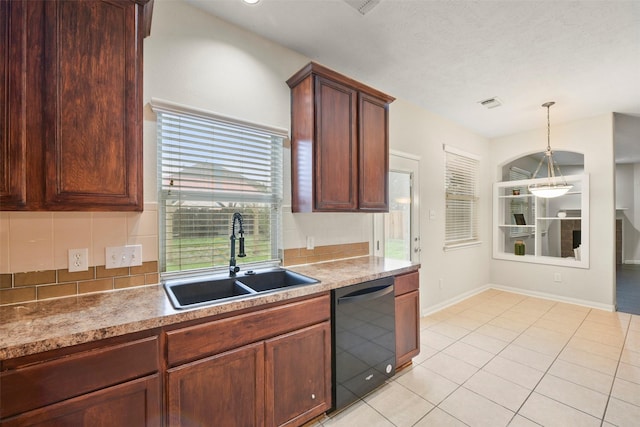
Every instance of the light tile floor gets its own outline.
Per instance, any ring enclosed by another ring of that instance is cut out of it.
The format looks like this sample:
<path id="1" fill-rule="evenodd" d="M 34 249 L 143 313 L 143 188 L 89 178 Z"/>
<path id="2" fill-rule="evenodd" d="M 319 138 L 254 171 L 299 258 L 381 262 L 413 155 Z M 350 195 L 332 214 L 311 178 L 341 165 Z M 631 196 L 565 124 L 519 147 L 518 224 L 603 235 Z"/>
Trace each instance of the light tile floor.
<path id="1" fill-rule="evenodd" d="M 640 316 L 610 312 L 495 290 L 488 290 L 446 309 L 421 319 L 421 353 L 413 360 L 413 366 L 402 371 L 378 390 L 343 411 L 316 421 L 313 425 L 317 427 L 438 426 L 623 426 L 640 426 Z"/>

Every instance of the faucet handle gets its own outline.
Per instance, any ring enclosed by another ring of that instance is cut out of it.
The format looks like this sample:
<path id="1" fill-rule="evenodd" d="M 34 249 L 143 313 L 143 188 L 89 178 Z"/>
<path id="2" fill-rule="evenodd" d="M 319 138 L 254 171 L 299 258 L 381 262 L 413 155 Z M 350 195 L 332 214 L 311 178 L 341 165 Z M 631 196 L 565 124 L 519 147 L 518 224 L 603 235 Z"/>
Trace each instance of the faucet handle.
<path id="1" fill-rule="evenodd" d="M 236 273 L 240 271 L 240 267 L 234 265 L 229 267 L 229 271 L 231 276 L 235 276 Z"/>

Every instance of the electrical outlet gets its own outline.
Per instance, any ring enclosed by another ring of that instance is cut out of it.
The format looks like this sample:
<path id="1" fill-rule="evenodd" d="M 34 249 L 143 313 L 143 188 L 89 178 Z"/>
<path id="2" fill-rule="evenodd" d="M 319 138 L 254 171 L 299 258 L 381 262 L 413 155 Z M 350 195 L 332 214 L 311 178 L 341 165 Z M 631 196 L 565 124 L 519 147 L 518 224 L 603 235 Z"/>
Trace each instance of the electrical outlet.
<path id="1" fill-rule="evenodd" d="M 68 272 L 88 271 L 88 248 L 82 248 L 80 249 L 69 249 L 68 254 Z"/>
<path id="2" fill-rule="evenodd" d="M 142 265 L 142 245 L 126 245 L 128 246 L 108 247 L 105 250 L 106 263 L 105 268 L 110 269 Z"/>
<path id="3" fill-rule="evenodd" d="M 309 250 L 313 250 L 315 246 L 314 241 L 314 237 L 312 236 L 307 236 L 306 239 L 306 249 Z"/>
<path id="4" fill-rule="evenodd" d="M 562 280 L 561 273 L 554 273 L 554 282 L 562 282 Z"/>

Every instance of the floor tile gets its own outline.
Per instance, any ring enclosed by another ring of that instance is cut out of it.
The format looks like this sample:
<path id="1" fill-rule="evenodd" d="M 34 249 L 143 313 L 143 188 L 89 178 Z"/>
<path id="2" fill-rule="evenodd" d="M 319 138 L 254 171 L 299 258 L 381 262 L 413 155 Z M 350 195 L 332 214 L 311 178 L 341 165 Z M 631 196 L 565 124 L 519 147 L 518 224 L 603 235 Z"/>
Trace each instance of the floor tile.
<path id="1" fill-rule="evenodd" d="M 360 400 L 337 414 L 332 416 L 327 419 L 323 420 L 323 426 L 330 427 L 352 427 L 356 426 L 379 427 L 393 427 L 393 423 L 376 411 L 370 406 Z"/>
<path id="2" fill-rule="evenodd" d="M 631 404 L 638 406 L 640 406 L 640 384 L 635 383 L 627 381 L 621 378 L 616 378 L 614 382 L 613 387 L 611 392 L 611 396 Z"/>
<path id="3" fill-rule="evenodd" d="M 496 355 L 465 343 L 459 341 L 443 350 L 443 353 L 447 354 L 472 365 L 480 368 L 490 361 Z"/>
<path id="4" fill-rule="evenodd" d="M 622 362 L 630 364 L 636 366 L 640 366 L 640 352 L 635 352 L 625 349 L 622 352 L 621 359 L 620 359 Z"/>
<path id="5" fill-rule="evenodd" d="M 499 356 L 491 360 L 483 369 L 485 371 L 517 384 L 532 391 L 544 374 L 543 372 L 535 369 Z"/>
<path id="6" fill-rule="evenodd" d="M 462 387 L 458 389 L 443 402 L 438 406 L 443 410 L 458 419 L 469 425 L 480 427 L 484 426 L 493 427 L 507 426 L 514 416 L 513 412 L 465 388 Z"/>
<path id="7" fill-rule="evenodd" d="M 573 348 L 595 354 L 601 356 L 616 360 L 620 359 L 621 348 L 615 346 L 611 346 L 597 342 L 584 338 L 578 336 L 574 336 L 568 343 L 567 347 Z"/>
<path id="8" fill-rule="evenodd" d="M 413 359 L 413 365 L 417 365 L 421 363 L 439 352 L 440 351 L 429 346 L 425 345 L 421 343 L 420 348 L 420 353 L 416 356 Z"/>
<path id="9" fill-rule="evenodd" d="M 601 423 L 601 419 L 592 416 L 544 396 L 534 392 L 527 400 L 519 412 L 519 414 L 537 423 L 546 427 L 563 427 L 572 426 L 591 427 L 589 426 L 598 427 Z"/>
<path id="10" fill-rule="evenodd" d="M 467 317 L 461 315 L 447 320 L 446 323 L 463 328 L 468 331 L 472 331 L 483 325 L 485 321 L 480 320 Z"/>
<path id="11" fill-rule="evenodd" d="M 581 366 L 599 371 L 608 375 L 612 375 L 615 373 L 617 366 L 617 361 L 601 356 L 581 350 L 569 347 L 567 347 L 562 351 L 558 357 L 560 360 L 564 360 Z"/>
<path id="12" fill-rule="evenodd" d="M 438 408 L 435 408 L 430 412 L 417 423 L 413 427 L 465 427 L 468 425 L 450 415 Z"/>
<path id="13" fill-rule="evenodd" d="M 503 328 L 488 324 L 486 324 L 476 329 L 476 332 L 495 338 L 505 341 L 512 342 L 519 334 L 519 333 Z"/>
<path id="14" fill-rule="evenodd" d="M 459 385 L 434 372 L 422 366 L 415 366 L 396 379 L 396 382 L 420 396 L 435 405 L 440 403 L 456 389 L 460 386 Z"/>
<path id="15" fill-rule="evenodd" d="M 481 370 L 468 380 L 463 386 L 468 389 L 490 400 L 515 412 L 517 411 L 529 395 L 531 391 L 523 387 L 492 374 Z"/>
<path id="16" fill-rule="evenodd" d="M 616 377 L 624 379 L 624 380 L 638 384 L 640 384 L 640 367 L 621 362 L 616 373 Z"/>
<path id="17" fill-rule="evenodd" d="M 428 331 L 434 332 L 456 340 L 461 338 L 471 332 L 470 330 L 448 323 L 448 321 L 444 321 L 428 328 Z"/>
<path id="18" fill-rule="evenodd" d="M 631 405 L 631 404 L 612 397 L 609 402 L 606 413 L 605 418 L 606 421 L 620 427 L 637 427 L 640 419 L 640 406 Z"/>
<path id="19" fill-rule="evenodd" d="M 536 392 L 550 398 L 601 419 L 603 417 L 608 398 L 608 394 L 603 394 L 590 389 L 551 375 L 545 375 L 535 389 Z"/>
<path id="20" fill-rule="evenodd" d="M 639 352 L 640 352 L 640 331 L 628 331 L 627 336 L 625 342 L 624 348 L 632 351 Z"/>
<path id="21" fill-rule="evenodd" d="M 505 317 L 500 316 L 495 318 L 488 322 L 488 324 L 512 331 L 518 334 L 524 332 L 527 328 L 531 326 L 532 323 L 528 323 L 515 320 Z"/>
<path id="22" fill-rule="evenodd" d="M 539 336 L 534 336 L 524 333 L 515 339 L 512 343 L 518 346 L 541 353 L 554 358 L 559 354 L 566 344 L 565 340 L 550 339 Z"/>
<path id="23" fill-rule="evenodd" d="M 474 308 L 470 308 L 458 314 L 462 317 L 468 318 L 479 321 L 485 323 L 497 316 L 476 310 Z"/>
<path id="24" fill-rule="evenodd" d="M 476 372 L 479 368 L 441 352 L 422 363 L 421 366 L 422 366 L 458 384 L 462 384 Z"/>
<path id="25" fill-rule="evenodd" d="M 395 382 L 390 382 L 364 398 L 364 401 L 396 426 L 401 427 L 407 426 L 408 427 L 412 426 L 435 407 L 433 405 L 399 384 Z"/>
<path id="26" fill-rule="evenodd" d="M 541 371 L 546 371 L 553 362 L 555 358 L 514 344 L 510 344 L 499 354 L 500 356 L 514 361 Z"/>
<path id="27" fill-rule="evenodd" d="M 493 354 L 497 354 L 505 348 L 509 343 L 505 341 L 482 334 L 478 332 L 473 332 L 463 338 L 459 341 L 465 343 L 489 352 Z"/>
<path id="28" fill-rule="evenodd" d="M 552 375 L 591 389 L 598 392 L 607 394 L 610 392 L 614 379 L 613 375 L 608 375 L 592 369 L 587 368 L 562 360 L 556 360 L 552 365 L 548 371 L 548 375 Z"/>
<path id="29" fill-rule="evenodd" d="M 434 349 L 441 350 L 454 343 L 456 340 L 438 333 L 434 332 L 429 329 L 425 329 L 420 332 L 420 342 Z"/>
<path id="30" fill-rule="evenodd" d="M 509 425 L 509 427 L 537 427 L 541 425 L 539 424 L 538 424 L 522 416 L 517 414 L 512 420 Z"/>

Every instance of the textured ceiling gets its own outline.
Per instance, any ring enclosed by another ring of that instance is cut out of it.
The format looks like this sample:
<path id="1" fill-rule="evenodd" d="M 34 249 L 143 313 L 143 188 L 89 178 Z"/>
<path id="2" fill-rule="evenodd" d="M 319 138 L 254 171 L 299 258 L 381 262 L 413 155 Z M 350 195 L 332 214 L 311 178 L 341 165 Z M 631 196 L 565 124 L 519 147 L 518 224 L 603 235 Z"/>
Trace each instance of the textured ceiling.
<path id="1" fill-rule="evenodd" d="M 461 0 L 382 0 L 364 15 L 342 0 L 262 0 L 255 6 L 247 6 L 240 0 L 186 0 L 191 4 L 257 34 L 296 51 L 344 74 L 445 117 L 481 135 L 491 138 L 546 126 L 546 113 L 540 104 L 550 100 L 557 101 L 551 112 L 552 124 L 575 120 L 609 112 L 617 112 L 640 117 L 640 1 L 597 0 L 593 1 Z M 477 102 L 497 96 L 504 105 L 493 109 L 484 108 Z M 638 125 L 634 145 L 640 145 Z"/>

